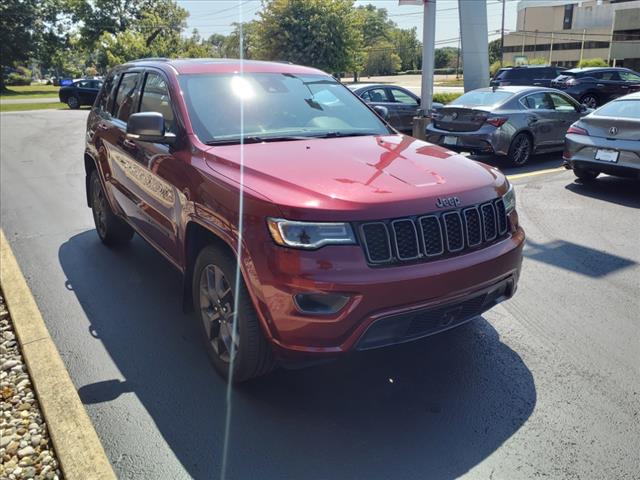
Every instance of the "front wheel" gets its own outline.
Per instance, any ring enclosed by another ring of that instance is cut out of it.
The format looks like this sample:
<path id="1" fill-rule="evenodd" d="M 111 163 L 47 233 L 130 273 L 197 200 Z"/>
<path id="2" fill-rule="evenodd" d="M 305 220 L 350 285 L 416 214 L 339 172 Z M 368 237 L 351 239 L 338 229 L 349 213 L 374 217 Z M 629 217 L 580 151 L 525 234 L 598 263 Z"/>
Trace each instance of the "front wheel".
<path id="1" fill-rule="evenodd" d="M 245 285 L 241 276 L 236 290 L 236 275 L 241 275 L 237 268 L 237 262 L 229 253 L 215 246 L 207 246 L 198 254 L 193 271 L 192 286 L 194 309 L 207 352 L 214 367 L 219 374 L 228 381 L 239 383 L 270 372 L 275 364 L 271 348 L 262 332 L 256 312 Z"/>
<path id="2" fill-rule="evenodd" d="M 131 240 L 134 232 L 131 227 L 113 213 L 107 199 L 98 174 L 97 170 L 92 170 L 90 178 L 90 195 L 92 212 L 97 233 L 103 243 L 109 246 L 116 246 L 124 244 Z"/>
<path id="3" fill-rule="evenodd" d="M 73 95 L 68 98 L 66 102 L 70 109 L 79 109 L 80 107 L 80 102 L 78 98 Z"/>
<path id="4" fill-rule="evenodd" d="M 514 137 L 509 148 L 508 155 L 509 160 L 513 166 L 524 166 L 529 160 L 533 150 L 533 145 L 531 137 L 525 133 L 520 133 Z"/>

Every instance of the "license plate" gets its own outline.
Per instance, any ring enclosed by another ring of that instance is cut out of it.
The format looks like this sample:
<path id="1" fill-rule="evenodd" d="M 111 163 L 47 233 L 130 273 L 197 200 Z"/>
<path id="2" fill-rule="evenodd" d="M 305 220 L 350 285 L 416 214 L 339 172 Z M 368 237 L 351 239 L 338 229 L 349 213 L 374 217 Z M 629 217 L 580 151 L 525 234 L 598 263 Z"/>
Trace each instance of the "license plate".
<path id="1" fill-rule="evenodd" d="M 443 143 L 443 144 L 448 145 L 457 145 L 458 139 L 457 137 L 453 136 L 444 136 Z"/>
<path id="2" fill-rule="evenodd" d="M 609 150 L 600 149 L 596 150 L 595 159 L 598 160 L 614 163 L 618 161 L 619 152 L 614 150 Z"/>

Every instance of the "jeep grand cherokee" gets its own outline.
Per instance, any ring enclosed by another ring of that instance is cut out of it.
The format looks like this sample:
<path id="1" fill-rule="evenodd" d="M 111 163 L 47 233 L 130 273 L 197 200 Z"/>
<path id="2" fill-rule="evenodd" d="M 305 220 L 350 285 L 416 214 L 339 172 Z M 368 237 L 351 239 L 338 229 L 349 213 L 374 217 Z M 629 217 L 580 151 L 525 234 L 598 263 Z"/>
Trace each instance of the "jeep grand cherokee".
<path id="1" fill-rule="evenodd" d="M 289 64 L 227 60 L 177 60 L 147 59 L 124 64 L 110 72 L 88 118 L 85 157 L 87 197 L 100 239 L 109 247 L 126 243 L 136 231 L 184 275 L 184 305 L 193 309 L 214 367 L 227 379 L 242 381 L 270 371 L 276 364 L 323 359 L 349 351 L 370 349 L 413 340 L 461 325 L 514 294 L 519 274 L 525 235 L 516 216 L 514 191 L 500 171 L 436 146 L 399 134 L 345 86 L 319 70 Z"/>

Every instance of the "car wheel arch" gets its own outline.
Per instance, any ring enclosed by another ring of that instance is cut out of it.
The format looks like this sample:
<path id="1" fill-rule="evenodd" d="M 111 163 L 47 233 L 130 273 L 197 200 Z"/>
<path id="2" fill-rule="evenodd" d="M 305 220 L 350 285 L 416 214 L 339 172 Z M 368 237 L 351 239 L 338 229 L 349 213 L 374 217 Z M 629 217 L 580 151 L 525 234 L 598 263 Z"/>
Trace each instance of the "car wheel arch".
<path id="1" fill-rule="evenodd" d="M 91 207 L 90 190 L 90 179 L 92 171 L 97 170 L 97 165 L 95 159 L 86 151 L 84 155 L 85 177 L 85 186 L 86 194 L 87 206 Z"/>

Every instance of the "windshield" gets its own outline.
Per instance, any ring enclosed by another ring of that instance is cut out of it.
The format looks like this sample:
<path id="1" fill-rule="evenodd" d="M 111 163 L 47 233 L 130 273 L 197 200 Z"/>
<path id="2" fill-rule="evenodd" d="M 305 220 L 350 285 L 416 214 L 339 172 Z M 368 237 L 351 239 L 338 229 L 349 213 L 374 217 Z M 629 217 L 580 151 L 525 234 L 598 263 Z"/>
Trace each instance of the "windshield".
<path id="1" fill-rule="evenodd" d="M 391 133 L 385 124 L 346 88 L 328 75 L 296 75 L 285 73 L 249 73 L 242 76 L 235 74 L 193 74 L 180 76 L 180 82 L 194 131 L 201 141 L 208 143 L 219 143 L 251 138 L 265 139 L 283 137 L 300 137 L 366 135 L 379 135 Z M 245 106 L 241 114 L 241 100 Z"/>
<path id="2" fill-rule="evenodd" d="M 608 103 L 591 114 L 597 116 L 603 116 L 620 118 L 639 119 L 640 121 L 640 100 L 628 99 L 630 100 L 620 100 Z"/>
<path id="3" fill-rule="evenodd" d="M 483 106 L 492 106 L 501 103 L 511 97 L 514 93 L 502 91 L 488 91 L 476 90 L 464 94 L 453 101 L 449 105 Z"/>

